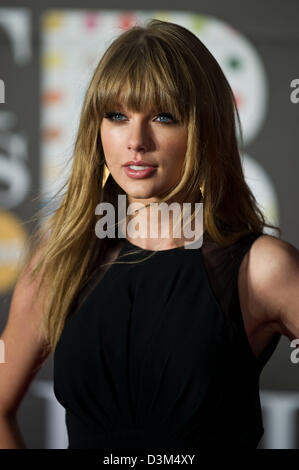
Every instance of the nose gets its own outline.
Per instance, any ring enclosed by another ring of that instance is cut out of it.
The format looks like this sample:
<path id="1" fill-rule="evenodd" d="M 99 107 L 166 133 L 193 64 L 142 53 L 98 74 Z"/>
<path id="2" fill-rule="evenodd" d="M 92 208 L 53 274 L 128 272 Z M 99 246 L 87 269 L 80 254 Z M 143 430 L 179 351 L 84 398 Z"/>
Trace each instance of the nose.
<path id="1" fill-rule="evenodd" d="M 129 132 L 128 141 L 127 143 L 128 149 L 132 150 L 136 152 L 145 151 L 148 149 L 149 145 L 149 132 L 147 128 L 146 123 L 140 122 L 139 121 L 131 124 Z"/>

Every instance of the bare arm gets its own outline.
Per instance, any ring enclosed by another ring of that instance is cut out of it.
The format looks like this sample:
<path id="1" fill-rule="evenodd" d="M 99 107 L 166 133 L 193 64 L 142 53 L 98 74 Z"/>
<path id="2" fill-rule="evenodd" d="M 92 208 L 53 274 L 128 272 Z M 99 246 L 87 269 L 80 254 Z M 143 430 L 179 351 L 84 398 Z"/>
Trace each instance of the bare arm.
<path id="1" fill-rule="evenodd" d="M 0 416 L 0 448 L 5 449 L 26 449 L 26 445 L 22 435 L 18 426 L 17 420 L 15 416 Z"/>
<path id="2" fill-rule="evenodd" d="M 42 319 L 42 297 L 36 295 L 38 281 L 30 282 L 29 275 L 31 265 L 37 258 L 38 252 L 22 273 L 14 289 L 7 323 L 0 339 L 4 341 L 5 357 L 5 363 L 0 363 L 0 448 L 4 449 L 11 448 L 25 448 L 25 443 L 18 427 L 16 416 L 18 408 L 32 380 L 49 355 L 48 346 L 44 338 L 39 338 L 37 333 L 39 325 Z"/>
<path id="3" fill-rule="evenodd" d="M 299 338 L 299 252 L 296 247 L 284 241 L 268 235 L 263 235 L 254 244 L 252 269 L 251 282 L 252 289 L 258 310 L 263 312 L 268 321 L 274 323 L 276 327 L 276 331 L 287 337 L 291 340 Z"/>

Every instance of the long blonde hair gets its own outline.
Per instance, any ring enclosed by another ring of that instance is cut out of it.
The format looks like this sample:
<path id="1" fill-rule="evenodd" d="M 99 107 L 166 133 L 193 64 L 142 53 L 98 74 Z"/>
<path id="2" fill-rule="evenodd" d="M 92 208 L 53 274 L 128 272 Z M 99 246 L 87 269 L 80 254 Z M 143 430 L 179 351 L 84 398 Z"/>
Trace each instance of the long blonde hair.
<path id="1" fill-rule="evenodd" d="M 153 108 L 169 112 L 180 119 L 188 128 L 188 142 L 181 180 L 160 201 L 166 201 L 181 193 L 193 201 L 203 202 L 203 223 L 206 231 L 217 242 L 224 245 L 233 243 L 250 232 L 260 233 L 266 225 L 281 232 L 278 227 L 267 224 L 254 196 L 245 181 L 239 153 L 235 116 L 238 122 L 240 139 L 242 144 L 241 124 L 232 90 L 218 63 L 201 41 L 191 32 L 180 25 L 151 18 L 144 26 L 137 25 L 119 35 L 106 50 L 95 70 L 84 98 L 74 150 L 71 172 L 68 180 L 54 197 L 54 201 L 67 184 L 67 189 L 61 201 L 46 222 L 30 238 L 25 263 L 41 248 L 37 263 L 32 271 L 33 278 L 40 272 L 40 286 L 46 289 L 48 298 L 41 331 L 47 338 L 50 350 L 53 352 L 77 294 L 90 277 L 95 265 L 99 266 L 115 242 L 113 239 L 99 239 L 95 232 L 96 221 L 95 208 L 101 202 L 112 202 L 117 212 L 117 196 L 124 193 L 110 173 L 106 181 L 105 162 L 100 133 L 100 126 L 104 113 L 111 111 L 120 97 L 126 109 L 138 111 Z"/>

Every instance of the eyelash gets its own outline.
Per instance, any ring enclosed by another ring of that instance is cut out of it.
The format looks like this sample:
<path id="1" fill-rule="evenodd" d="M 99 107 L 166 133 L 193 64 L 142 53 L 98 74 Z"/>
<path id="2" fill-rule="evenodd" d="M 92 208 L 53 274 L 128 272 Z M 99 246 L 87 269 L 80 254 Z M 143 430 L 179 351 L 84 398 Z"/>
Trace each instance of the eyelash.
<path id="1" fill-rule="evenodd" d="M 114 122 L 122 122 L 122 121 L 115 120 L 112 118 L 118 115 L 124 116 L 124 114 L 117 112 L 110 112 L 104 114 L 104 118 L 106 118 Z M 169 113 L 159 113 L 157 117 L 165 116 L 171 119 L 173 121 L 171 122 L 159 122 L 162 124 L 168 124 L 177 123 L 178 121 Z"/>

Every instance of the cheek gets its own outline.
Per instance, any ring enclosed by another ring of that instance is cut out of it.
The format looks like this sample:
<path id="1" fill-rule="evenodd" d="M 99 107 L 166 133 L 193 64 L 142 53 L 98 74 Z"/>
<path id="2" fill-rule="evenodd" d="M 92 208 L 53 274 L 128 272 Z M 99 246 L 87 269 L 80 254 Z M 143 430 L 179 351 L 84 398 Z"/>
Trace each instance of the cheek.
<path id="1" fill-rule="evenodd" d="M 117 146 L 115 140 L 111 135 L 109 132 L 106 132 L 102 134 L 101 139 L 102 146 L 106 162 L 113 165 L 113 163 L 115 160 L 117 153 L 116 148 L 117 150 Z"/>
<path id="2" fill-rule="evenodd" d="M 182 163 L 184 161 L 187 148 L 187 143 L 184 138 L 183 136 L 182 139 L 177 139 L 172 142 L 172 151 L 169 153 L 173 155 L 173 161 L 175 161 L 177 165 L 178 164 Z"/>

